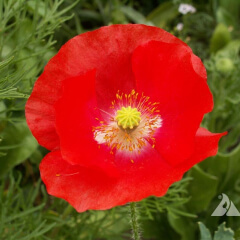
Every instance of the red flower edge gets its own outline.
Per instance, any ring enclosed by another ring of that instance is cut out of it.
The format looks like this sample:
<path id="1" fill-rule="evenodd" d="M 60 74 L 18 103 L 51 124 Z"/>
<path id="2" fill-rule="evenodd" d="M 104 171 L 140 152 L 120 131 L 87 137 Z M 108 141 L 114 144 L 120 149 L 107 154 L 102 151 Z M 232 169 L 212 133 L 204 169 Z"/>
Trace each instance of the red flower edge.
<path id="1" fill-rule="evenodd" d="M 62 198 L 69 202 L 79 213 L 89 209 L 103 210 L 111 208 L 118 205 L 123 205 L 130 201 L 139 201 L 151 195 L 159 197 L 163 196 L 167 191 L 171 184 L 181 179 L 184 173 L 194 165 L 207 157 L 214 156 L 217 152 L 217 146 L 219 139 L 225 134 L 213 134 L 201 127 L 196 134 L 195 145 L 195 153 L 183 164 L 176 167 L 171 166 L 162 160 L 158 162 L 156 160 L 149 164 L 147 168 L 142 169 L 138 169 L 138 173 L 127 172 L 116 178 L 110 177 L 97 169 L 83 167 L 79 165 L 72 165 L 62 159 L 60 150 L 49 153 L 42 161 L 40 167 L 41 177 L 47 188 L 48 193 L 57 197 Z M 56 177 L 60 172 L 62 176 Z"/>
<path id="2" fill-rule="evenodd" d="M 181 179 L 182 175 L 195 164 L 208 157 L 217 154 L 218 140 L 227 133 L 217 134 L 210 133 L 206 129 L 198 128 L 203 116 L 213 108 L 212 96 L 206 82 L 206 71 L 200 59 L 194 55 L 189 47 L 183 42 L 161 29 L 142 25 L 134 25 L 128 24 L 111 26 L 77 36 L 64 45 L 56 56 L 49 61 L 43 73 L 37 81 L 26 106 L 26 116 L 28 124 L 39 143 L 52 151 L 43 160 L 40 166 L 41 177 L 47 187 L 49 194 L 63 198 L 71 204 L 80 212 L 90 209 L 106 209 L 132 201 L 138 201 L 151 195 L 160 196 L 164 195 L 171 184 Z M 135 104 L 142 115 L 142 120 L 146 125 L 142 126 L 143 131 L 139 131 L 141 124 L 134 130 L 135 136 L 129 129 L 127 134 L 135 141 L 137 150 L 132 149 L 132 145 L 119 135 L 117 139 L 113 133 L 105 134 L 110 129 L 115 131 L 116 127 L 111 125 L 108 115 L 116 114 L 116 109 L 121 101 L 121 92 L 138 102 L 138 105 L 126 99 L 128 105 L 121 103 L 126 107 Z M 150 101 L 143 97 L 139 99 L 135 91 L 150 97 Z"/>

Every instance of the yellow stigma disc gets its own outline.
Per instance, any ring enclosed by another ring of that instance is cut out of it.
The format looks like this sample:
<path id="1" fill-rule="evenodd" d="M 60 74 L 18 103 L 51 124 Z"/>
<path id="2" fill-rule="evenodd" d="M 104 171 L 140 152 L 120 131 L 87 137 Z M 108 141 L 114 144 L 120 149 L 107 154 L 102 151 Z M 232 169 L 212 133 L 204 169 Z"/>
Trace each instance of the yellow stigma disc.
<path id="1" fill-rule="evenodd" d="M 120 126 L 124 129 L 132 129 L 137 126 L 138 126 L 141 119 L 141 113 L 136 109 L 138 108 L 133 108 L 130 106 L 126 107 L 128 108 L 123 107 L 119 110 L 118 110 L 116 115 L 115 120 L 117 120 L 119 126 Z"/>

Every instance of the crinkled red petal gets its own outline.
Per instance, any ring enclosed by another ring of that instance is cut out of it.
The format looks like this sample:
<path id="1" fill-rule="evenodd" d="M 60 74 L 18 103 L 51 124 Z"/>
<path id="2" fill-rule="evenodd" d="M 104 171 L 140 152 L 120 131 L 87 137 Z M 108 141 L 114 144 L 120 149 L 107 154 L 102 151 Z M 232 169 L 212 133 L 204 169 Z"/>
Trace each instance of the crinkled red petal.
<path id="1" fill-rule="evenodd" d="M 111 175 L 118 171 L 114 168 L 113 157 L 105 146 L 98 145 L 94 138 L 93 126 L 97 126 L 99 123 L 98 119 L 100 114 L 97 106 L 95 88 L 95 70 L 86 73 L 80 76 L 67 79 L 63 82 L 63 87 L 61 97 L 55 105 L 56 113 L 56 127 L 60 140 L 60 148 L 63 159 L 71 164 L 77 164 L 87 166 L 100 166 Z"/>
<path id="2" fill-rule="evenodd" d="M 183 174 L 195 164 L 201 161 L 207 157 L 215 155 L 217 152 L 219 139 L 227 133 L 217 134 L 211 133 L 205 129 L 200 128 L 197 133 L 195 140 L 195 152 L 191 157 L 179 166 L 173 167 L 161 159 L 157 151 L 153 152 L 149 155 L 145 155 L 144 160 L 128 165 L 127 170 L 118 177 L 111 177 L 107 175 L 99 169 L 95 168 L 87 168 L 77 165 L 72 165 L 63 160 L 60 151 L 50 152 L 43 160 L 40 165 L 41 177 L 46 185 L 49 194 L 62 198 L 69 202 L 77 211 L 82 212 L 89 209 L 108 209 L 118 205 L 122 205 L 128 202 L 138 201 L 151 195 L 160 196 L 164 195 L 171 184 L 181 179 Z M 124 161 L 124 159 L 117 158 L 120 161 Z"/>
<path id="3" fill-rule="evenodd" d="M 135 83 L 134 76 L 132 72 L 131 61 L 131 56 L 134 49 L 139 45 L 152 40 L 159 40 L 170 43 L 183 43 L 177 38 L 163 30 L 158 28 L 135 24 L 128 24 L 126 25 L 114 25 L 101 28 L 95 31 L 89 32 L 79 35 L 67 42 L 53 58 L 49 62 L 46 66 L 43 73 L 36 82 L 32 93 L 26 105 L 26 116 L 28 124 L 34 136 L 36 137 L 40 144 L 50 150 L 59 148 L 59 140 L 55 126 L 55 110 L 54 105 L 61 96 L 62 81 L 66 79 L 78 76 L 92 69 L 96 69 L 96 88 L 99 106 L 101 109 L 109 108 L 109 105 L 115 97 L 117 90 L 127 93 L 135 87 Z"/>
<path id="4" fill-rule="evenodd" d="M 138 92 L 144 92 L 145 96 L 150 96 L 152 102 L 159 102 L 158 108 L 162 119 L 162 126 L 157 132 L 155 136 L 156 140 L 156 147 L 162 156 L 173 165 L 178 164 L 191 155 L 194 150 L 194 140 L 196 133 L 204 114 L 212 110 L 213 106 L 213 102 L 212 95 L 206 83 L 206 74 L 202 62 L 194 55 L 189 47 L 183 44 L 175 43 L 166 43 L 159 41 L 151 41 L 139 47 L 134 51 L 132 61 L 133 68 L 136 78 Z"/>
<path id="5" fill-rule="evenodd" d="M 72 165 L 63 160 L 60 151 L 56 151 L 48 154 L 42 161 L 40 167 L 41 177 L 47 188 L 49 194 L 62 198 L 69 202 L 77 211 L 82 212 L 89 209 L 95 209 L 102 210 L 111 208 L 115 206 L 124 204 L 131 201 L 138 201 L 150 195 L 156 195 L 161 196 L 165 194 L 169 186 L 175 181 L 179 180 L 181 177 L 181 172 L 175 172 L 174 177 L 171 173 L 171 167 L 167 164 L 161 161 L 152 160 L 154 161 L 144 169 L 140 167 L 134 168 L 134 175 L 132 171 L 128 173 L 122 174 L 118 177 L 110 177 L 100 170 L 95 168 L 87 168 L 76 165 Z"/>
<path id="6" fill-rule="evenodd" d="M 107 209 L 130 202 L 140 200 L 151 195 L 160 196 L 164 195 L 171 184 L 181 179 L 182 175 L 195 164 L 199 162 L 207 157 L 215 155 L 217 152 L 219 138 L 227 133 L 216 134 L 211 133 L 202 128 L 198 130 L 196 137 L 196 147 L 193 155 L 181 165 L 177 167 L 172 167 L 161 159 L 157 153 L 149 159 L 136 165 L 132 164 L 132 170 L 123 174 L 116 178 L 110 177 L 100 170 L 95 168 L 87 168 L 76 165 L 72 165 L 62 159 L 60 151 L 50 152 L 43 160 L 40 165 L 41 177 L 46 185 L 49 194 L 62 198 L 69 202 L 77 211 L 82 212 L 88 209 Z"/>
<path id="7" fill-rule="evenodd" d="M 195 139 L 195 150 L 191 157 L 186 161 L 179 166 L 179 169 L 181 169 L 185 171 L 189 170 L 192 166 L 207 158 L 208 157 L 214 156 L 217 154 L 218 148 L 218 143 L 221 138 L 222 137 L 228 134 L 226 133 L 228 132 L 218 133 L 212 133 L 206 129 L 204 128 L 199 128 L 197 131 Z"/>

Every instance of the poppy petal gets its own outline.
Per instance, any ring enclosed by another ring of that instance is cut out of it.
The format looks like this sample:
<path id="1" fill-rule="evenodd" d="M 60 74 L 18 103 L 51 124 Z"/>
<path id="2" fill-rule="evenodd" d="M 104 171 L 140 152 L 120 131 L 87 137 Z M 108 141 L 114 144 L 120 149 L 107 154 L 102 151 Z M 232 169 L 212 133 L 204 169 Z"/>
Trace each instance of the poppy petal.
<path id="1" fill-rule="evenodd" d="M 99 108 L 104 109 L 109 109 L 111 101 L 115 99 L 115 95 L 118 90 L 122 92 L 127 93 L 135 88 L 135 81 L 131 65 L 131 56 L 134 49 L 140 44 L 153 40 L 159 40 L 166 42 L 184 43 L 180 40 L 162 29 L 138 24 L 127 24 L 125 25 L 113 25 L 101 28 L 97 30 L 79 35 L 68 41 L 60 50 L 49 62 L 46 66 L 43 73 L 38 79 L 35 84 L 31 95 L 26 104 L 26 114 L 27 122 L 33 134 L 37 139 L 39 144 L 50 150 L 59 148 L 59 140 L 55 126 L 55 110 L 54 105 L 61 96 L 62 81 L 82 74 L 96 68 L 96 87 Z"/>
<path id="2" fill-rule="evenodd" d="M 78 164 L 86 166 L 94 165 L 96 166 L 100 166 L 106 171 L 112 169 L 108 173 L 113 174 L 112 170 L 114 169 L 113 162 L 113 157 L 107 148 L 102 145 L 100 149 L 94 138 L 93 127 L 100 123 L 96 120 L 100 114 L 97 108 L 95 89 L 95 69 L 80 76 L 71 78 L 63 81 L 63 88 L 61 96 L 62 96 L 55 105 L 56 113 L 56 128 L 60 139 L 61 153 L 63 158 L 71 164 Z"/>
<path id="3" fill-rule="evenodd" d="M 132 201 L 138 201 L 150 195 L 154 195 L 161 196 L 165 194 L 169 186 L 175 181 L 179 180 L 182 175 L 178 172 L 174 172 L 175 175 L 172 175 L 172 167 L 160 161 L 160 163 L 156 161 L 155 162 L 158 166 L 153 167 L 154 164 L 148 167 L 147 170 L 150 173 L 146 175 L 146 169 L 139 168 L 139 174 L 132 175 L 128 174 L 121 175 L 121 178 L 116 178 L 110 177 L 98 169 L 87 168 L 76 165 L 72 165 L 63 160 L 60 151 L 54 151 L 45 156 L 40 165 L 41 177 L 47 188 L 49 194 L 62 198 L 69 202 L 79 213 L 91 209 L 97 209 L 102 210 L 111 208 L 118 205 L 122 205 Z"/>
<path id="4" fill-rule="evenodd" d="M 45 71 L 39 78 L 35 84 L 34 89 L 27 102 L 25 108 L 26 121 L 30 129 L 37 140 L 39 144 L 43 146 L 49 150 L 58 149 L 60 145 L 58 136 L 55 127 L 55 110 L 53 104 L 55 96 L 59 94 L 59 90 L 56 85 L 52 84 L 54 78 L 54 74 L 49 75 Z"/>
<path id="5" fill-rule="evenodd" d="M 62 156 L 60 151 L 53 151 L 46 155 L 42 161 L 40 165 L 40 169 L 41 177 L 46 186 L 48 193 L 57 197 L 62 198 L 69 202 L 77 211 L 81 212 L 91 208 L 92 209 L 104 209 L 104 207 L 112 201 L 114 201 L 109 194 L 111 191 L 116 181 L 114 178 L 111 178 L 98 169 L 91 169 L 79 166 L 80 165 L 73 165 L 63 160 Z"/>
<path id="6" fill-rule="evenodd" d="M 157 41 L 152 41 L 140 46 L 134 51 L 132 61 L 133 69 L 136 79 L 138 92 L 144 92 L 145 96 L 150 96 L 153 102 L 159 102 L 158 108 L 162 119 L 162 126 L 157 132 L 155 136 L 156 140 L 156 147 L 164 158 L 173 165 L 178 164 L 190 156 L 194 150 L 194 141 L 196 133 L 204 114 L 212 110 L 213 106 L 213 102 L 212 95 L 206 83 L 206 73 L 203 65 L 199 59 L 194 56 L 190 48 L 184 44 L 168 43 Z"/>
<path id="7" fill-rule="evenodd" d="M 40 167 L 41 177 L 47 188 L 49 194 L 62 198 L 69 202 L 77 211 L 82 212 L 91 209 L 108 209 L 118 205 L 122 205 L 134 201 L 138 201 L 152 195 L 160 197 L 164 195 L 171 184 L 181 179 L 184 173 L 195 164 L 207 157 L 215 155 L 217 151 L 217 145 L 220 138 L 227 133 L 219 134 L 213 134 L 204 129 L 200 128 L 197 132 L 196 139 L 196 148 L 192 157 L 177 167 L 173 167 L 162 159 L 156 150 L 150 154 L 145 155 L 145 162 L 139 161 L 127 166 L 127 170 L 117 177 L 112 177 L 107 175 L 99 169 L 95 168 L 88 168 L 77 165 L 71 165 L 62 158 L 60 151 L 50 152 L 41 162 Z M 125 161 L 118 156 L 116 158 L 117 161 Z"/>
<path id="8" fill-rule="evenodd" d="M 209 157 L 214 156 L 217 154 L 218 148 L 218 144 L 221 137 L 227 135 L 227 132 L 219 133 L 212 133 L 206 129 L 204 128 L 199 128 L 197 131 L 195 139 L 195 150 L 192 156 L 179 167 L 186 170 L 185 171 L 189 170 L 192 166 Z"/>

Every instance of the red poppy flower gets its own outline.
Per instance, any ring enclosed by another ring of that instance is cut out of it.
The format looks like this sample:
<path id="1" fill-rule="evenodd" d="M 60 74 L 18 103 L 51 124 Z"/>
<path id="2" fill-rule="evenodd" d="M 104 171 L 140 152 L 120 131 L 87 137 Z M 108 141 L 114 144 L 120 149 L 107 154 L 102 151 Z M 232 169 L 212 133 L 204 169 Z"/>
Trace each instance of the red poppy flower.
<path id="1" fill-rule="evenodd" d="M 211 133 L 207 130 L 199 127 L 204 114 L 212 110 L 213 106 L 212 96 L 206 82 L 206 71 L 200 59 L 194 55 L 189 47 L 180 40 L 163 30 L 155 27 L 127 24 L 129 25 L 113 25 L 77 36 L 66 43 L 57 54 L 50 60 L 42 74 L 36 82 L 32 93 L 26 105 L 26 115 L 28 124 L 33 134 L 40 144 L 51 151 L 42 161 L 40 167 L 41 177 L 46 185 L 49 194 L 65 199 L 80 212 L 90 209 L 106 209 L 133 201 L 138 201 L 151 195 L 163 196 L 172 183 L 181 179 L 184 173 L 194 165 L 204 159 L 217 153 L 218 141 L 225 133 L 217 134 Z"/>

